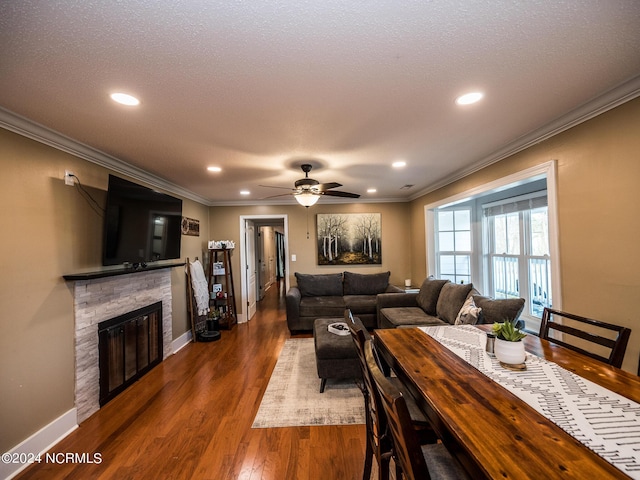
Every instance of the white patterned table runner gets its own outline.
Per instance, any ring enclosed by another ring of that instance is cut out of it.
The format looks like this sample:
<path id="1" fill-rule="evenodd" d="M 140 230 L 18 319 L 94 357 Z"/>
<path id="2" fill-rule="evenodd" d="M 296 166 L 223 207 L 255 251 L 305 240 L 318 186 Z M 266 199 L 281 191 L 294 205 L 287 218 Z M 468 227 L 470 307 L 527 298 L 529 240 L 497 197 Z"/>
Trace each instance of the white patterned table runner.
<path id="1" fill-rule="evenodd" d="M 419 328 L 487 376 L 501 385 L 586 446 L 632 478 L 640 479 L 640 404 L 635 402 L 575 374 L 554 363 L 528 353 L 526 359 L 527 371 L 511 371 L 500 366 L 497 359 L 489 357 L 485 350 L 486 333 L 472 326 L 437 326 Z"/>

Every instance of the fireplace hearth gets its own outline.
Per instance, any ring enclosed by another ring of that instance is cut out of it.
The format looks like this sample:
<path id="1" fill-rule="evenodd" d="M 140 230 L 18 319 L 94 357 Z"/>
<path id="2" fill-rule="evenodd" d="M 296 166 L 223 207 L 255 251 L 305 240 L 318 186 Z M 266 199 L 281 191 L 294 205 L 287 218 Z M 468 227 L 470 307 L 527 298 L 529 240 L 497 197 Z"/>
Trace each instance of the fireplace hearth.
<path id="1" fill-rule="evenodd" d="M 103 406 L 162 361 L 163 334 L 162 329 L 162 301 L 153 304 L 98 323 L 99 349 L 100 387 L 99 404 Z"/>

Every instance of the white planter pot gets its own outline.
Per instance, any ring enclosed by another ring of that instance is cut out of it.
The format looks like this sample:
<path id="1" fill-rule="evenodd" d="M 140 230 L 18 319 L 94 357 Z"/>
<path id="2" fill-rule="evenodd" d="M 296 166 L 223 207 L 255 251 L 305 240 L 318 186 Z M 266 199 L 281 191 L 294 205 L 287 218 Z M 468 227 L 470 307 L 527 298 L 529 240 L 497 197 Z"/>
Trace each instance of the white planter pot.
<path id="1" fill-rule="evenodd" d="M 496 338 L 494 348 L 494 352 L 497 359 L 506 364 L 514 365 L 524 363 L 526 357 L 524 345 L 523 341 L 512 342 Z"/>

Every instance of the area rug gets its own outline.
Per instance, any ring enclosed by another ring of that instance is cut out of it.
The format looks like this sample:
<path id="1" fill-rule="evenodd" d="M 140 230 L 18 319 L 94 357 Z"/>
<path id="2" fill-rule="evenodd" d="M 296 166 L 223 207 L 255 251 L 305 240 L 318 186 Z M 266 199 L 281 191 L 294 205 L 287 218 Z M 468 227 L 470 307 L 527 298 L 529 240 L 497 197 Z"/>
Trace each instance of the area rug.
<path id="1" fill-rule="evenodd" d="M 324 393 L 319 393 L 320 380 L 317 376 L 313 338 L 290 339 L 285 342 L 263 397 L 252 428 L 361 424 L 365 423 L 363 396 L 354 381 L 344 381 L 328 380 Z"/>

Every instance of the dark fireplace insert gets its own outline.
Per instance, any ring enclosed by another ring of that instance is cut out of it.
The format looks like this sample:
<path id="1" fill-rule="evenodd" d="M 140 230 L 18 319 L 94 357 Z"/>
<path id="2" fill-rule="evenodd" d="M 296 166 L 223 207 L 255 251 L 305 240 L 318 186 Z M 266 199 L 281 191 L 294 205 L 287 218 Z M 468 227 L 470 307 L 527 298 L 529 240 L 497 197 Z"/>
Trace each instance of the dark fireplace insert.
<path id="1" fill-rule="evenodd" d="M 104 405 L 162 361 L 163 353 L 162 308 L 162 301 L 147 306 L 114 318 L 98 323 L 99 347 L 100 393 L 99 404 Z"/>

